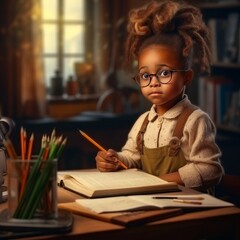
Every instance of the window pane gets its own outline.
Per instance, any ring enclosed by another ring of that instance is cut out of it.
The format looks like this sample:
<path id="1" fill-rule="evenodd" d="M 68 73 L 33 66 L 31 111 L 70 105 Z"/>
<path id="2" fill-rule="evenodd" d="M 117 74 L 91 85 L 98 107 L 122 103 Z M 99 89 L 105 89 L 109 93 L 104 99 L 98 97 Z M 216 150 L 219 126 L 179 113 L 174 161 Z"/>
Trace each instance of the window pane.
<path id="1" fill-rule="evenodd" d="M 72 54 L 75 53 L 83 53 L 84 51 L 84 43 L 85 45 L 84 38 L 84 29 L 83 25 L 70 25 L 65 24 L 64 31 L 64 53 Z"/>
<path id="2" fill-rule="evenodd" d="M 59 0 L 42 0 L 42 12 L 43 20 L 56 20 L 57 18 L 58 1 Z"/>
<path id="3" fill-rule="evenodd" d="M 75 62 L 82 62 L 84 61 L 83 57 L 81 58 L 82 57 L 75 58 L 77 57 L 65 57 L 64 60 L 64 81 L 66 82 L 69 76 L 71 75 L 75 77 L 76 76 L 75 71 L 75 66 L 74 68 Z"/>
<path id="4" fill-rule="evenodd" d="M 85 8 L 84 4 L 85 0 L 65 0 L 64 5 L 64 19 L 67 20 L 76 20 L 80 21 L 85 19 L 85 15 L 84 6 Z"/>
<path id="5" fill-rule="evenodd" d="M 43 24 L 43 51 L 45 54 L 48 53 L 54 53 L 54 55 L 57 51 L 57 28 L 56 24 Z"/>
<path id="6" fill-rule="evenodd" d="M 55 70 L 57 70 L 57 58 L 49 58 L 45 57 L 44 60 L 44 66 L 45 80 L 46 86 L 49 87 L 51 86 L 51 79 L 54 75 L 55 74 Z"/>

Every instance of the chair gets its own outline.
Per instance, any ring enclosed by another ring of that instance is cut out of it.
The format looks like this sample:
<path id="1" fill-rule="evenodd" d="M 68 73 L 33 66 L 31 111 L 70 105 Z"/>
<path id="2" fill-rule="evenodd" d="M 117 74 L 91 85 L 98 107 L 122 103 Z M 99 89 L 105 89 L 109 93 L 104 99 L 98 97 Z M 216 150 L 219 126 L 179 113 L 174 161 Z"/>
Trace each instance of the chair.
<path id="1" fill-rule="evenodd" d="M 217 186 L 216 187 L 216 196 L 224 200 L 231 202 L 240 207 L 240 176 L 226 174 L 222 179 L 219 185 Z"/>
<path id="2" fill-rule="evenodd" d="M 110 71 L 106 76 L 105 81 L 105 85 L 106 89 L 99 99 L 96 110 L 99 111 L 103 112 L 118 113 L 118 114 L 135 112 L 139 110 L 140 103 L 139 92 L 139 91 L 132 87 L 127 86 L 119 87 L 119 79 L 116 72 L 112 71 Z"/>
<path id="3" fill-rule="evenodd" d="M 108 89 L 110 90 L 106 90 L 100 97 L 97 103 L 97 108 L 96 106 L 97 111 L 109 112 L 116 113 L 123 113 L 124 111 L 124 98 L 121 92 L 122 91 L 120 91 L 113 89 Z"/>

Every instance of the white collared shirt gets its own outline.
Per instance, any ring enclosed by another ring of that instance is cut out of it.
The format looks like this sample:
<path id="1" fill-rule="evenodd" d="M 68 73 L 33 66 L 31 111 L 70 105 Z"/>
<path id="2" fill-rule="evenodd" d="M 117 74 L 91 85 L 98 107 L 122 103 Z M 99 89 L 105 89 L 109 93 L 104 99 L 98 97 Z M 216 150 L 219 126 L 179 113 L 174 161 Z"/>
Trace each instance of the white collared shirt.
<path id="1" fill-rule="evenodd" d="M 187 164 L 178 170 L 181 178 L 186 187 L 198 187 L 204 184 L 217 184 L 220 180 L 223 174 L 223 169 L 220 162 L 221 151 L 216 144 L 215 140 L 216 134 L 216 129 L 213 122 L 208 115 L 200 109 L 196 109 L 189 117 L 184 127 L 181 148 L 187 161 Z M 186 94 L 183 99 L 163 115 L 156 118 L 155 104 L 151 107 L 150 111 L 143 113 L 137 120 L 130 131 L 128 137 L 126 144 L 123 147 L 121 152 L 118 152 L 120 159 L 127 164 L 130 168 L 135 167 L 140 168 L 140 154 L 137 149 L 137 145 L 136 141 L 137 135 L 146 116 L 149 112 L 149 122 L 144 137 L 144 145 L 148 148 L 154 148 L 168 145 L 176 125 L 178 117 L 186 106 L 191 105 L 191 103 Z"/>

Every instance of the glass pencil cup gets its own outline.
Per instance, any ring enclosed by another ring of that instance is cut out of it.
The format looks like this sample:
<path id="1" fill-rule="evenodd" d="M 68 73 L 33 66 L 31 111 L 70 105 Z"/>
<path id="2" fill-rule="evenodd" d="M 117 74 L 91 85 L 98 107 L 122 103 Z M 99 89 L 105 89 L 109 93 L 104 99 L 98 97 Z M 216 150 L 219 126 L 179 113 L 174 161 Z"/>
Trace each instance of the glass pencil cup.
<path id="1" fill-rule="evenodd" d="M 57 198 L 57 159 L 49 159 L 43 160 L 36 157 L 30 160 L 14 159 L 8 159 L 8 206 L 9 218 L 14 219 L 55 219 L 58 217 Z"/>

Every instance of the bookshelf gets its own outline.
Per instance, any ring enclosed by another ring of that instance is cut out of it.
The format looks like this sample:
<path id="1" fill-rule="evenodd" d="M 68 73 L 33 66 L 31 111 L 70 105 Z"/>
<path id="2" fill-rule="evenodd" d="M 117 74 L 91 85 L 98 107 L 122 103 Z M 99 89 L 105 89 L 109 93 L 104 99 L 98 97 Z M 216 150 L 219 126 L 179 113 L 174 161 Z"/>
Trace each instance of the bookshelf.
<path id="1" fill-rule="evenodd" d="M 200 76 L 198 80 L 198 103 L 213 119 L 218 129 L 224 132 L 232 133 L 240 135 L 240 78 L 239 80 L 240 72 L 240 1 L 235 1 L 220 0 L 218 1 L 205 1 L 200 3 L 196 3 L 196 6 L 200 8 L 203 14 L 203 17 L 210 30 L 211 36 L 212 61 L 211 72 L 211 77 Z"/>

